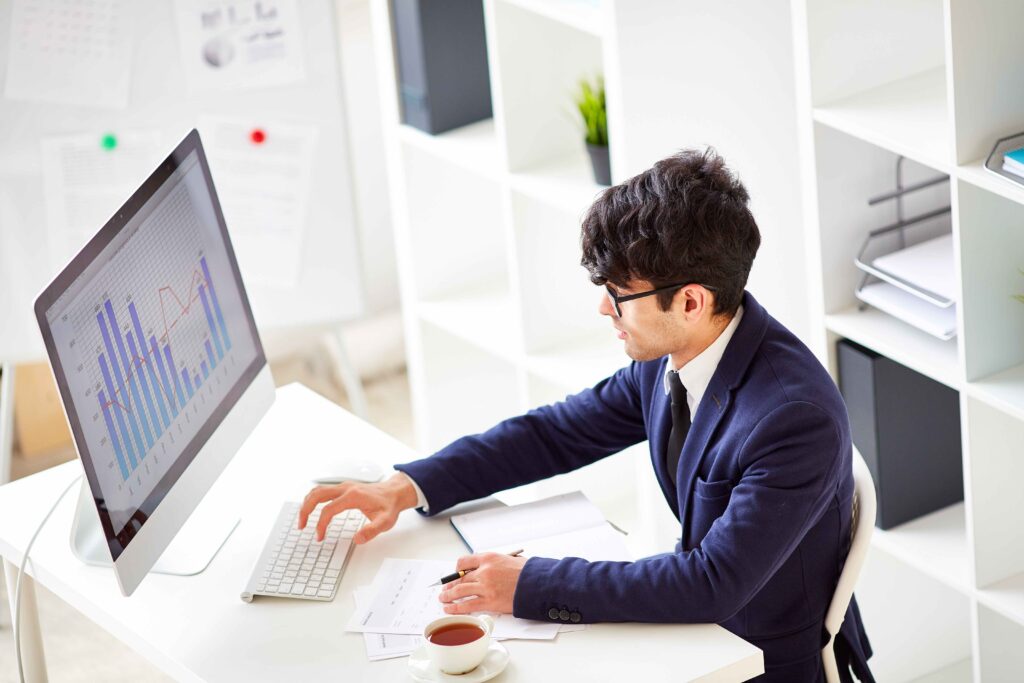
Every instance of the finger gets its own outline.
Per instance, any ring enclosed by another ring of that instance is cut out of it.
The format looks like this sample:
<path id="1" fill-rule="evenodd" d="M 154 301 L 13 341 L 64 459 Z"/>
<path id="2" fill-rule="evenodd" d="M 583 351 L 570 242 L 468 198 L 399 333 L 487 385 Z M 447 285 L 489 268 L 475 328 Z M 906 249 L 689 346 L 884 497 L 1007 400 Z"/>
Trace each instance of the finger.
<path id="1" fill-rule="evenodd" d="M 477 569 L 481 565 L 484 554 L 473 554 L 460 557 L 457 562 L 456 567 L 457 570 Z"/>
<path id="2" fill-rule="evenodd" d="M 381 533 L 388 530 L 394 525 L 396 518 L 386 515 L 380 515 L 375 519 L 371 519 L 358 531 L 354 537 L 354 541 L 357 545 L 365 543 L 371 540 Z"/>
<path id="3" fill-rule="evenodd" d="M 298 529 L 304 529 L 311 513 L 319 503 L 338 497 L 347 488 L 346 484 L 340 484 L 331 486 L 318 486 L 311 490 L 304 499 L 299 511 L 298 520 Z"/>
<path id="4" fill-rule="evenodd" d="M 473 582 L 465 583 L 460 581 L 448 584 L 446 588 L 441 591 L 439 595 L 439 600 L 444 603 L 451 603 L 458 600 L 473 596 L 480 598 L 486 597 L 483 585 L 478 582 Z"/>
<path id="5" fill-rule="evenodd" d="M 343 511 L 358 507 L 356 500 L 358 497 L 354 492 L 350 491 L 341 495 L 325 505 L 321 510 L 316 529 L 316 541 L 322 541 L 326 533 L 326 529 L 333 517 Z"/>

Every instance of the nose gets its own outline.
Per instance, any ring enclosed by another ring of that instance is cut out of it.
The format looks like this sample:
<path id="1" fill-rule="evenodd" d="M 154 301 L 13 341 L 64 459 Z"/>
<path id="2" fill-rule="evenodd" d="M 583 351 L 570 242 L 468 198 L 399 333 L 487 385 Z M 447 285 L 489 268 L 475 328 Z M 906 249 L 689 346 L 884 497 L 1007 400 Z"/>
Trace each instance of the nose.
<path id="1" fill-rule="evenodd" d="M 613 305 L 606 291 L 602 289 L 600 295 L 598 310 L 599 314 L 608 316 L 615 317 L 615 313 Z"/>

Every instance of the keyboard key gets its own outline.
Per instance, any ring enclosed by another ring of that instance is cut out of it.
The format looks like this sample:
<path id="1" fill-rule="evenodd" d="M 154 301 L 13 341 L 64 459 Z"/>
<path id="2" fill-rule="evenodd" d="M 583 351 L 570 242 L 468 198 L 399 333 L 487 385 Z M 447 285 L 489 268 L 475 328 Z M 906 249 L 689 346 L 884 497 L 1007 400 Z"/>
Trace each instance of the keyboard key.
<path id="1" fill-rule="evenodd" d="M 315 597 L 317 593 L 317 589 L 314 587 L 310 587 L 305 590 L 304 595 L 308 596 L 309 597 Z"/>
<path id="2" fill-rule="evenodd" d="M 291 590 L 291 594 L 296 595 L 302 595 L 305 589 L 305 584 L 294 584 Z"/>

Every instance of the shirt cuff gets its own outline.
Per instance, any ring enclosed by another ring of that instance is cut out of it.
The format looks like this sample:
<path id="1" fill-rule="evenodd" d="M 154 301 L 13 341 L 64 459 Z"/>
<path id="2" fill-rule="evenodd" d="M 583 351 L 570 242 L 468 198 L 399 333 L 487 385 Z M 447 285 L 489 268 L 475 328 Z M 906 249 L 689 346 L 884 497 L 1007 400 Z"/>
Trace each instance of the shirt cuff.
<path id="1" fill-rule="evenodd" d="M 429 505 L 422 490 L 415 480 L 406 473 L 400 471 L 399 473 L 407 479 L 412 484 L 417 496 L 417 503 L 416 507 L 421 509 L 426 513 L 429 509 Z"/>

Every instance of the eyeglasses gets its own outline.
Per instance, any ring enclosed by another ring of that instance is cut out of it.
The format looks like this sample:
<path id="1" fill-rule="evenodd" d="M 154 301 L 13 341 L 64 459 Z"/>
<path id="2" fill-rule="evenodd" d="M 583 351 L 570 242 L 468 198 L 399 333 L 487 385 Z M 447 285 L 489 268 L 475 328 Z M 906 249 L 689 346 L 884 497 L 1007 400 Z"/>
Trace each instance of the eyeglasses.
<path id="1" fill-rule="evenodd" d="M 648 291 L 626 295 L 619 295 L 612 290 L 611 286 L 605 285 L 606 292 L 613 306 L 617 317 L 622 317 L 621 306 L 619 305 L 623 302 L 637 299 L 664 292 L 669 292 L 678 290 L 692 283 L 690 282 L 686 282 L 653 289 Z M 717 291 L 714 287 L 701 284 L 701 286 L 711 291 Z"/>

